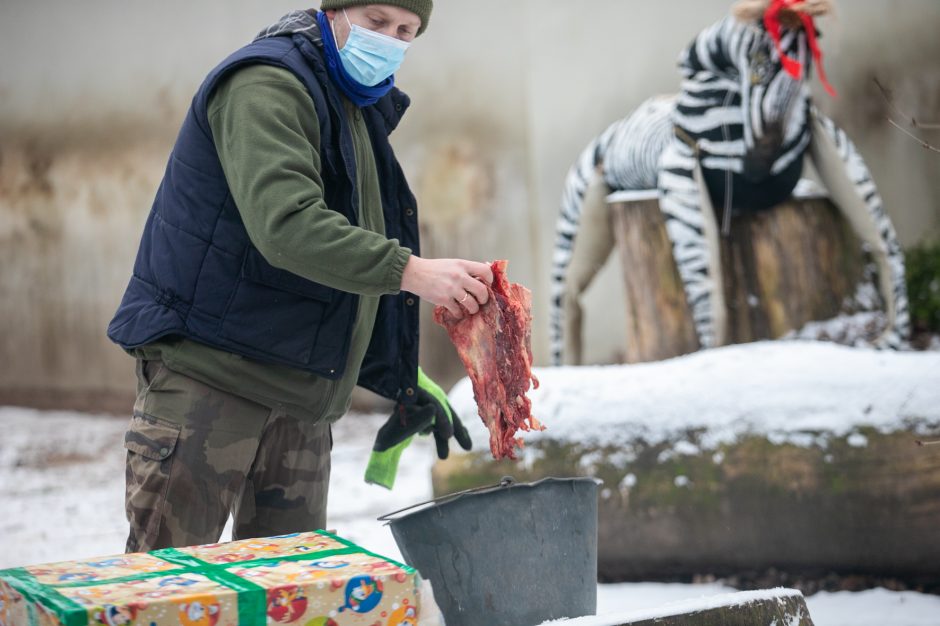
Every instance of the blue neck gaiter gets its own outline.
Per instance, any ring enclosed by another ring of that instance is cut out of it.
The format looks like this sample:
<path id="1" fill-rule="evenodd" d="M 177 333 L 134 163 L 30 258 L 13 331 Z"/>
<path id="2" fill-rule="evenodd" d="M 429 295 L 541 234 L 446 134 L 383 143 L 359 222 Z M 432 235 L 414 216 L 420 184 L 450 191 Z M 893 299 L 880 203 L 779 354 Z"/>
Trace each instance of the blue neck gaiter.
<path id="1" fill-rule="evenodd" d="M 332 80 L 354 105 L 360 107 L 372 105 L 389 92 L 394 85 L 394 74 L 374 86 L 367 86 L 358 82 L 350 76 L 343 66 L 329 20 L 323 11 L 318 11 L 317 16 L 317 21 L 319 25 L 326 59 L 327 70 Z"/>

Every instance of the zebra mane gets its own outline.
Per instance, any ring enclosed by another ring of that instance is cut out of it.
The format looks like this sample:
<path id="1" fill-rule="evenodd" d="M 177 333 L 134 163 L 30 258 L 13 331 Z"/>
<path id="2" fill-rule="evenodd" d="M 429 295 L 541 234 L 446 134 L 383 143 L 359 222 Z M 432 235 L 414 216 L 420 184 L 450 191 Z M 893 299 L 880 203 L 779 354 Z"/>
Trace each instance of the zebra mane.
<path id="1" fill-rule="evenodd" d="M 731 12 L 736 19 L 746 22 L 752 22 L 761 19 L 769 6 L 771 0 L 737 0 L 732 7 Z M 788 12 L 793 13 L 804 13 L 812 17 L 816 17 L 832 13 L 834 8 L 834 0 L 803 0 L 785 10 L 784 15 Z"/>

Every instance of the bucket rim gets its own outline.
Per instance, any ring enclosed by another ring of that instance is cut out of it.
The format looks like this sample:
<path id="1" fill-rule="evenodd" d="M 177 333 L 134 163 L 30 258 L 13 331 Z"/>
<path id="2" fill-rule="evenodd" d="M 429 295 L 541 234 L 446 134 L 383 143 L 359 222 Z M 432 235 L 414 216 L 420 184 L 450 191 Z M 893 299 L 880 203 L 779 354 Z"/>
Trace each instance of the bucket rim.
<path id="1" fill-rule="evenodd" d="M 533 482 L 519 483 L 511 476 L 504 476 L 497 484 L 477 487 L 437 497 L 382 515 L 376 519 L 388 525 L 433 508 L 446 506 L 470 496 L 484 495 L 490 493 L 517 488 L 535 488 L 545 483 L 577 483 L 590 482 L 598 486 L 604 484 L 603 480 L 597 477 L 590 476 L 558 477 L 551 476 L 542 478 Z"/>

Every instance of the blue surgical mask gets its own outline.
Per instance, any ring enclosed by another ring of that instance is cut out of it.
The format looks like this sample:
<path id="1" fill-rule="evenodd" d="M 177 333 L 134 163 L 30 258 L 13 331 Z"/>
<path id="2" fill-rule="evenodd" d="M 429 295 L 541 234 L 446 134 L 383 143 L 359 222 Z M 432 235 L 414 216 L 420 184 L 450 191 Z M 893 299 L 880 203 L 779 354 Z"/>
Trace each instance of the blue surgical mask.
<path id="1" fill-rule="evenodd" d="M 350 32 L 345 44 L 338 52 L 345 71 L 355 80 L 365 86 L 374 86 L 395 73 L 402 63 L 409 43 L 359 26 L 351 23 L 344 8 L 344 15 L 350 26 Z"/>

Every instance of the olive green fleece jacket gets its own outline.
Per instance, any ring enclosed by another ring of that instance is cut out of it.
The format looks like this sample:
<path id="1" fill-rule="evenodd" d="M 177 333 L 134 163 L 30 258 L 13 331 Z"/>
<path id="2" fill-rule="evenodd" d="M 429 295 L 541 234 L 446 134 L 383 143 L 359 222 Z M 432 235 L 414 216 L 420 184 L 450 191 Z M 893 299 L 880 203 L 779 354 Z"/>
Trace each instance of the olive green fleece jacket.
<path id="1" fill-rule="evenodd" d="M 370 341 L 380 295 L 398 293 L 410 250 L 385 237 L 378 175 L 367 129 L 358 108 L 346 100 L 345 107 L 354 142 L 360 210 L 358 227 L 325 205 L 320 169 L 319 124 L 312 99 L 300 81 L 289 70 L 265 65 L 254 65 L 238 70 L 221 82 L 209 100 L 208 115 L 213 137 L 230 190 L 252 243 L 271 264 L 328 286 L 361 295 L 345 375 L 336 382 L 293 367 L 260 362 L 178 337 L 165 338 L 132 351 L 139 358 L 163 360 L 169 368 L 223 390 L 305 419 L 336 421 L 347 411 L 363 358 Z"/>

